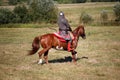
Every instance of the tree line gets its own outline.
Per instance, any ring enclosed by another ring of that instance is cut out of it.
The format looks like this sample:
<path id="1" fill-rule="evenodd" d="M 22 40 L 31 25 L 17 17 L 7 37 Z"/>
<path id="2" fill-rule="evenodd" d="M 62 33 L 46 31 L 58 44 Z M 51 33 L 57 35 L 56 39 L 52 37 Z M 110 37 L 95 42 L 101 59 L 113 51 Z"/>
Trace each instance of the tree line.
<path id="1" fill-rule="evenodd" d="M 17 4 L 13 10 L 12 10 L 5 8 L 0 8 L 0 24 L 16 23 L 39 23 L 43 22 L 50 23 L 48 22 L 52 23 L 56 22 L 57 18 L 57 7 L 55 6 L 53 1 L 51 0 L 29 0 L 29 1 L 28 5 L 22 4 L 18 5 Z"/>
<path id="2" fill-rule="evenodd" d="M 92 2 L 113 2 L 120 1 L 120 0 L 52 0 L 54 1 L 61 4 L 64 3 L 79 3 Z M 5 5 L 3 4 L 8 3 L 8 5 L 14 5 L 22 3 L 28 3 L 32 0 L 0 0 L 0 5 Z M 38 0 L 36 0 L 36 1 L 37 1 Z"/>
<path id="3" fill-rule="evenodd" d="M 28 1 L 27 4 L 29 5 L 23 4 L 16 5 L 14 9 L 12 10 L 5 8 L 0 8 L 0 24 L 16 23 L 39 23 L 43 22 L 50 23 L 56 23 L 57 21 L 58 8 L 56 6 L 54 1 L 52 0 L 15 0 L 18 1 L 24 1 L 24 2 Z M 85 23 L 89 23 L 94 20 L 92 18 L 89 14 L 85 13 L 87 12 L 82 12 L 80 18 L 80 22 Z M 113 7 L 113 10 L 116 17 L 114 21 L 118 23 L 120 23 L 120 3 L 119 3 L 117 4 Z M 106 11 L 102 11 L 101 14 L 101 23 L 106 24 L 107 22 L 107 20 L 108 16 Z M 60 1 L 71 1 L 69 0 L 57 0 Z M 78 0 L 73 0 L 76 1 Z M 83 0 L 79 0 L 81 1 Z"/>
<path id="4" fill-rule="evenodd" d="M 59 3 L 79 3 L 92 2 L 113 2 L 120 1 L 120 0 L 53 0 Z"/>

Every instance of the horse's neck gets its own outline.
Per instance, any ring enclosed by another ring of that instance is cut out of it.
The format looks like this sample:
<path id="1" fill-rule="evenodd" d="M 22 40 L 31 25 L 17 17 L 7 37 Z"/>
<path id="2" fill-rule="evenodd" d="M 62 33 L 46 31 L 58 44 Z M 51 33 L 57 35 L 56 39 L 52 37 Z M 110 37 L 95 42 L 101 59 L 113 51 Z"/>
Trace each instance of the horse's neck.
<path id="1" fill-rule="evenodd" d="M 79 39 L 79 36 L 77 35 L 74 36 L 76 41 L 80 40 Z"/>
<path id="2" fill-rule="evenodd" d="M 72 35 L 74 35 L 74 39 L 75 43 L 78 44 L 79 36 L 75 34 Z M 77 45 L 76 45 L 76 46 L 77 46 Z"/>
<path id="3" fill-rule="evenodd" d="M 79 34 L 78 29 L 75 29 L 73 32 L 73 34 L 76 40 L 78 41 L 79 39 Z"/>

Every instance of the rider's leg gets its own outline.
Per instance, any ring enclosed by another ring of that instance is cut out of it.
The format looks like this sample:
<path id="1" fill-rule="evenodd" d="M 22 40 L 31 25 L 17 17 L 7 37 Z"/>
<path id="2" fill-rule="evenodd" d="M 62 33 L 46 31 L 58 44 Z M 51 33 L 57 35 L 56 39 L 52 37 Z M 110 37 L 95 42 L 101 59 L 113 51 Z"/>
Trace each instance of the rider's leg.
<path id="1" fill-rule="evenodd" d="M 69 42 L 68 40 L 68 44 L 67 48 L 69 52 L 73 50 L 72 45 L 72 38 L 70 38 Z"/>

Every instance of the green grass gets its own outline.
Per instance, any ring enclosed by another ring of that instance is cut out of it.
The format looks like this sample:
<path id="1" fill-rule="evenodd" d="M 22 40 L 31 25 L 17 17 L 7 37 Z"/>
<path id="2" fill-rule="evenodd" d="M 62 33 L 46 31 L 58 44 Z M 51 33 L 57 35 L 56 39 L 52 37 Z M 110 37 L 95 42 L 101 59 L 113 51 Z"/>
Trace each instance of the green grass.
<path id="1" fill-rule="evenodd" d="M 0 25 L 0 28 L 38 28 L 49 27 L 53 27 L 57 24 L 44 23 L 39 23 L 41 24 L 35 23 L 31 23 L 23 24 L 19 23 L 13 24 L 15 23 L 11 23 L 9 24 L 4 24 Z"/>
<path id="2" fill-rule="evenodd" d="M 88 39 L 84 40 L 80 38 L 78 46 L 76 50 L 77 50 L 78 54 L 78 58 L 77 65 L 75 65 L 72 63 L 68 62 L 64 62 L 65 58 L 70 56 L 72 55 L 68 52 L 61 51 L 57 51 L 53 49 L 50 50 L 49 55 L 49 61 L 53 63 L 51 63 L 47 65 L 38 65 L 37 62 L 39 58 L 38 59 L 38 54 L 36 54 L 32 56 L 26 56 L 28 50 L 30 50 L 32 41 L 35 36 L 53 32 L 53 31 L 48 28 L 0 28 L 0 76 L 0 80 L 119 80 L 120 78 L 119 73 L 120 75 L 120 35 L 120 31 L 119 33 L 120 27 L 103 27 L 99 26 L 101 27 L 85 27 L 87 38 Z M 88 59 L 87 59 L 83 57 L 88 57 Z M 73 29 L 76 27 L 72 27 Z"/>

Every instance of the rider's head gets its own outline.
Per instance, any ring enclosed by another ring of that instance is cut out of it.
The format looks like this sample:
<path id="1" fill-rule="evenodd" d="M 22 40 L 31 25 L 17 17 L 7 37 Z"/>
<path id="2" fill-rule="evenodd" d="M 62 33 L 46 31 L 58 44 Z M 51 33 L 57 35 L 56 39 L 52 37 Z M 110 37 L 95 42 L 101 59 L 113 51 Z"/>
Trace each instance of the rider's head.
<path id="1" fill-rule="evenodd" d="M 61 10 L 59 14 L 60 16 L 64 16 L 64 14 Z"/>

